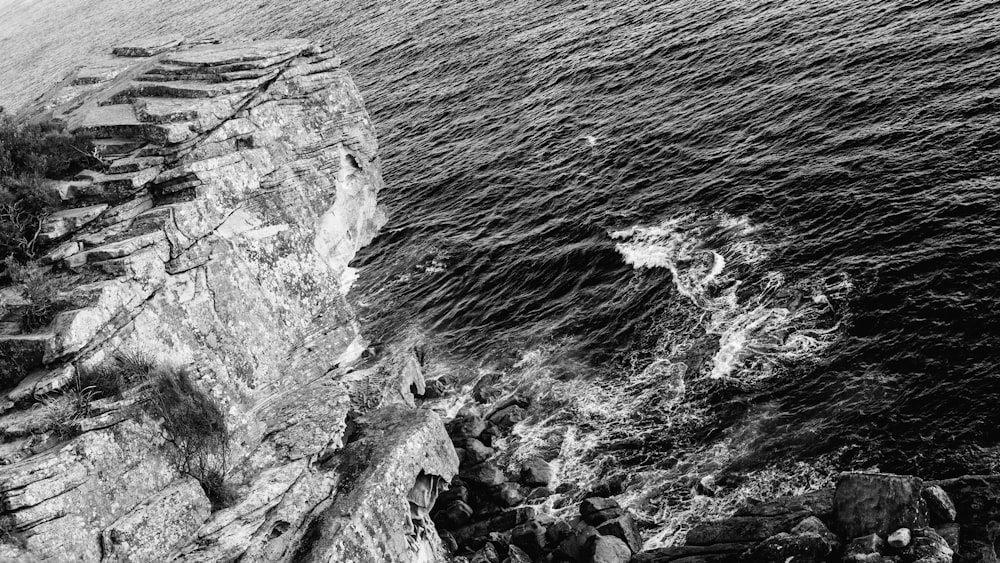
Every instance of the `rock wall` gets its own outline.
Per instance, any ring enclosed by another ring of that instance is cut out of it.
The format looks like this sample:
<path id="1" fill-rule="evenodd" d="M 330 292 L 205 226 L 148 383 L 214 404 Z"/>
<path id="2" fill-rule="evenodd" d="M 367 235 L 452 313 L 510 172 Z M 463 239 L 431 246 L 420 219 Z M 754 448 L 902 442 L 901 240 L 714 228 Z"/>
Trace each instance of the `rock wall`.
<path id="1" fill-rule="evenodd" d="M 49 185 L 63 206 L 47 220 L 40 237 L 50 249 L 40 261 L 46 278 L 59 284 L 61 301 L 73 304 L 48 326 L 29 332 L 17 319 L 26 301 L 21 287 L 2 289 L 7 315 L 0 326 L 0 359 L 5 359 L 0 425 L 0 525 L 22 544 L 3 543 L 0 559 L 40 561 L 214 561 L 349 560 L 338 554 L 355 553 L 354 560 L 409 561 L 418 553 L 435 553 L 436 533 L 424 527 L 406 497 L 414 487 L 430 499 L 457 470 L 457 459 L 439 419 L 431 413 L 380 402 L 359 406 L 355 390 L 367 380 L 352 372 L 365 347 L 344 295 L 350 274 L 347 264 L 385 222 L 375 198 L 382 185 L 375 132 L 356 87 L 335 53 L 307 41 L 294 39 L 230 45 L 190 42 L 172 35 L 120 46 L 108 57 L 76 72 L 25 110 L 22 119 L 48 121 L 93 138 L 95 168 Z M 72 423 L 77 435 L 69 440 L 37 423 L 71 396 L 80 373 L 125 352 L 189 370 L 195 383 L 221 403 L 230 429 L 225 476 L 239 490 L 236 504 L 213 513 L 202 489 L 170 460 L 159 424 L 134 407 L 145 399 L 138 393 L 94 401 Z M 382 446 L 361 460 L 344 459 L 349 428 L 378 435 Z M 355 511 L 369 501 L 379 503 L 366 518 Z M 379 551 L 378 558 L 360 554 L 366 549 Z M 386 525 L 407 532 L 385 534 Z"/>

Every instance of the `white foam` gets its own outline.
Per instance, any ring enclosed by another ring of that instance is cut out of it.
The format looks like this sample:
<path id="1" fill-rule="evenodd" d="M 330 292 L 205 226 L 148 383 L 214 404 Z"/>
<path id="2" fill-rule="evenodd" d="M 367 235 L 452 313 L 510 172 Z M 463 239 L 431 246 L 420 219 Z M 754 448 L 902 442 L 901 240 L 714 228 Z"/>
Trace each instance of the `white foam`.
<path id="1" fill-rule="evenodd" d="M 719 214 L 704 216 L 685 214 L 653 226 L 638 225 L 609 233 L 625 262 L 636 268 L 662 268 L 670 271 L 675 289 L 705 314 L 701 315 L 704 332 L 719 336 L 719 348 L 712 360 L 709 376 L 714 378 L 735 377 L 750 379 L 770 376 L 776 363 L 787 360 L 797 360 L 819 352 L 835 340 L 836 329 L 818 329 L 816 319 L 830 307 L 829 299 L 821 292 L 814 292 L 810 300 L 792 309 L 774 297 L 775 291 L 786 286 L 785 277 L 780 271 L 764 272 L 758 293 L 740 302 L 736 291 L 744 282 L 739 276 L 741 271 L 753 271 L 769 257 L 766 249 L 752 237 L 761 230 L 746 218 Z M 844 281 L 827 289 L 839 292 L 849 289 L 849 282 Z M 660 359 L 670 361 L 669 355 Z"/>

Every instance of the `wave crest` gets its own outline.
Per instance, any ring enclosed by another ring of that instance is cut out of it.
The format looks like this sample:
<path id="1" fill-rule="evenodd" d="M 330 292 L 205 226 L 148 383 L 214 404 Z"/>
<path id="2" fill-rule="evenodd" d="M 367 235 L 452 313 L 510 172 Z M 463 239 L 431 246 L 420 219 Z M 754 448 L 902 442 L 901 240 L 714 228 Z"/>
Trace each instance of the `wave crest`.
<path id="1" fill-rule="evenodd" d="M 760 272 L 760 265 L 768 259 L 770 252 L 755 238 L 760 229 L 744 217 L 734 217 L 720 213 L 707 216 L 686 214 L 652 226 L 637 226 L 609 233 L 617 241 L 616 248 L 626 262 L 636 268 L 663 268 L 670 271 L 676 291 L 704 313 L 700 316 L 705 333 L 719 337 L 718 349 L 713 356 L 708 376 L 713 378 L 738 377 L 744 380 L 769 377 L 780 362 L 795 361 L 818 354 L 836 340 L 840 323 L 839 316 L 832 306 L 830 293 L 836 293 L 838 298 L 850 291 L 851 285 L 844 275 L 831 284 L 817 283 L 788 284 L 782 272 L 772 271 Z M 675 361 L 669 353 L 655 361 Z"/>

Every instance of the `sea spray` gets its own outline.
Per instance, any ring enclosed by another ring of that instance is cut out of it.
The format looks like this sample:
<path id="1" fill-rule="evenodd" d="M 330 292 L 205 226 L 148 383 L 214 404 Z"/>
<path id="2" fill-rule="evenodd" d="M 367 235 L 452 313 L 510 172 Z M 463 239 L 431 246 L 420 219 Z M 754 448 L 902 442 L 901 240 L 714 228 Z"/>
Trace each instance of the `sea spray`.
<path id="1" fill-rule="evenodd" d="M 756 238 L 762 229 L 751 224 L 745 217 L 735 218 L 722 213 L 706 216 L 687 214 L 666 220 L 656 226 L 638 226 L 611 232 L 609 237 L 618 241 L 616 248 L 626 262 L 637 268 L 664 268 L 670 271 L 676 291 L 705 315 L 701 317 L 705 333 L 719 337 L 719 344 L 707 374 L 711 378 L 737 377 L 747 381 L 772 376 L 779 363 L 799 360 L 819 353 L 836 340 L 839 327 L 838 319 L 825 292 L 834 291 L 841 297 L 851 289 L 849 282 L 843 281 L 831 287 L 802 287 L 789 285 L 780 271 L 755 271 L 771 254 Z M 808 291 L 808 300 L 802 297 Z M 670 360 L 669 356 L 657 360 Z"/>

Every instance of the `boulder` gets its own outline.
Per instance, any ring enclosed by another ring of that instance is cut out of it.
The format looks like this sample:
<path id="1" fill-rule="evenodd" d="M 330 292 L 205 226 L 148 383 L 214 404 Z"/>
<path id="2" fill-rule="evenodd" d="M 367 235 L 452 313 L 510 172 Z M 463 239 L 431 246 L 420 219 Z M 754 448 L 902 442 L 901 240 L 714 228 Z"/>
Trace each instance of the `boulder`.
<path id="1" fill-rule="evenodd" d="M 586 499 L 580 504 L 580 513 L 583 520 L 588 524 L 595 526 L 620 516 L 624 513 L 618 503 L 612 499 L 595 497 Z"/>
<path id="2" fill-rule="evenodd" d="M 904 559 L 916 563 L 952 563 L 954 552 L 949 546 L 946 540 L 942 537 L 932 528 L 919 528 L 912 531 L 912 540 L 907 548 L 903 552 Z"/>
<path id="3" fill-rule="evenodd" d="M 752 548 L 755 544 L 717 544 L 710 546 L 679 546 L 660 548 L 638 553 L 632 558 L 632 563 L 735 563 L 741 561 L 741 554 Z"/>
<path id="4" fill-rule="evenodd" d="M 625 475 L 622 474 L 602 479 L 589 490 L 585 495 L 587 497 L 609 497 L 616 496 L 624 492 Z"/>
<path id="5" fill-rule="evenodd" d="M 831 552 L 839 550 L 841 543 L 838 537 L 828 529 L 828 528 L 818 517 L 811 516 L 804 519 L 791 530 L 791 534 L 803 534 L 810 533 L 815 534 L 822 538 L 829 546 Z"/>
<path id="6" fill-rule="evenodd" d="M 500 507 L 513 507 L 521 504 L 524 500 L 524 496 L 520 491 L 517 486 L 511 483 L 503 483 L 496 488 L 492 494 L 493 498 Z"/>
<path id="7" fill-rule="evenodd" d="M 883 539 L 875 533 L 870 535 L 859 537 L 852 540 L 846 547 L 843 558 L 844 563 L 877 563 L 882 561 L 881 554 L 887 549 L 887 545 Z"/>
<path id="8" fill-rule="evenodd" d="M 888 545 L 897 550 L 905 548 L 910 544 L 911 538 L 911 531 L 907 528 L 900 528 L 888 536 L 887 541 Z"/>
<path id="9" fill-rule="evenodd" d="M 464 438 L 478 438 L 481 433 L 486 429 L 486 422 L 480 417 L 474 414 L 468 413 L 461 414 L 447 424 L 447 429 L 449 434 L 453 439 Z"/>
<path id="10" fill-rule="evenodd" d="M 527 500 L 533 500 L 545 498 L 550 496 L 553 494 L 552 490 L 547 487 L 536 487 L 530 491 L 526 497 Z"/>
<path id="11" fill-rule="evenodd" d="M 576 563 L 587 559 L 589 552 L 589 543 L 591 538 L 599 534 L 596 528 L 587 526 L 581 530 L 565 538 L 558 546 L 552 554 L 552 560 L 558 562 L 569 562 Z"/>
<path id="12" fill-rule="evenodd" d="M 924 487 L 921 494 L 926 503 L 931 524 L 935 524 L 948 523 L 956 521 L 957 513 L 954 503 L 945 491 L 939 485 L 930 485 Z"/>
<path id="13" fill-rule="evenodd" d="M 961 555 L 969 561 L 989 560 L 982 557 L 989 557 L 994 550 L 992 546 L 998 535 L 988 526 L 992 522 L 1000 522 L 1000 475 L 970 475 L 931 483 L 942 488 L 953 502 L 957 513 L 956 522 L 961 525 L 962 539 Z M 977 559 L 970 558 L 973 551 L 986 553 Z"/>
<path id="14" fill-rule="evenodd" d="M 769 517 L 757 516 L 742 516 L 711 522 L 703 522 L 693 527 L 687 534 L 686 541 L 687 545 L 708 545 L 724 543 L 754 543 L 759 542 L 779 533 L 788 531 L 807 516 L 807 513 L 794 513 L 778 516 Z"/>
<path id="15" fill-rule="evenodd" d="M 434 379 L 425 381 L 425 389 L 422 397 L 425 399 L 434 399 L 439 398 L 445 395 L 447 387 L 443 380 L 439 379 Z"/>
<path id="16" fill-rule="evenodd" d="M 624 541 L 616 537 L 597 535 L 589 539 L 587 550 L 589 557 L 585 560 L 589 563 L 629 563 L 632 556 L 632 552 Z"/>
<path id="17" fill-rule="evenodd" d="M 522 549 L 515 545 L 511 545 L 509 548 L 509 553 L 508 558 L 504 560 L 504 563 L 532 563 L 531 557 Z"/>
<path id="18" fill-rule="evenodd" d="M 830 543 L 818 534 L 809 532 L 798 534 L 794 534 L 783 532 L 770 537 L 755 546 L 743 557 L 745 561 L 757 563 L 785 563 L 792 560 L 798 563 L 823 563 L 831 552 Z"/>
<path id="19" fill-rule="evenodd" d="M 533 487 L 547 487 L 552 481 L 554 475 L 551 465 L 542 458 L 534 457 L 527 460 L 521 465 L 520 474 L 520 482 L 525 485 Z"/>
<path id="20" fill-rule="evenodd" d="M 501 428 L 510 428 L 525 418 L 525 412 L 523 408 L 518 405 L 514 404 L 497 411 L 489 416 L 489 422 Z"/>
<path id="21" fill-rule="evenodd" d="M 468 503 L 469 501 L 469 492 L 461 478 L 456 477 L 452 482 L 449 488 L 439 493 L 437 500 L 437 506 L 445 506 L 455 500 L 459 500 Z"/>
<path id="22" fill-rule="evenodd" d="M 486 429 L 479 434 L 478 439 L 484 444 L 491 447 L 494 439 L 504 435 L 500 428 L 492 424 L 488 424 Z"/>
<path id="23" fill-rule="evenodd" d="M 492 543 L 487 542 L 479 551 L 477 551 L 469 561 L 469 563 L 500 563 L 500 557 Z"/>
<path id="24" fill-rule="evenodd" d="M 464 501 L 456 499 L 447 504 L 444 508 L 436 511 L 433 515 L 434 520 L 436 524 L 447 530 L 454 529 L 464 525 L 470 520 L 474 512 L 471 506 Z"/>
<path id="25" fill-rule="evenodd" d="M 630 514 L 626 513 L 619 517 L 608 520 L 597 526 L 597 531 L 603 535 L 616 537 L 625 542 L 633 553 L 637 553 L 641 550 L 642 544 L 642 540 L 637 522 Z"/>
<path id="26" fill-rule="evenodd" d="M 834 514 L 836 529 L 846 537 L 859 537 L 874 533 L 883 537 L 900 528 L 914 528 L 926 525 L 926 509 L 921 497 L 922 480 L 916 477 L 876 473 L 847 472 L 842 474 L 838 481 L 834 497 Z"/>
<path id="27" fill-rule="evenodd" d="M 530 521 L 519 525 L 511 531 L 510 543 L 522 549 L 528 554 L 536 558 L 541 556 L 548 544 L 548 540 L 546 536 L 546 528 L 536 518 Z"/>
<path id="28" fill-rule="evenodd" d="M 493 449 L 484 445 L 481 441 L 475 438 L 461 438 L 453 441 L 456 449 L 460 448 L 464 451 L 464 455 L 460 457 L 465 465 L 471 466 L 479 464 L 488 460 L 494 453 Z"/>
<path id="29" fill-rule="evenodd" d="M 548 544 L 558 546 L 561 542 L 575 533 L 574 529 L 569 523 L 564 520 L 558 520 L 547 527 L 546 536 Z"/>
<path id="30" fill-rule="evenodd" d="M 458 550 L 458 546 L 457 542 L 455 538 L 450 532 L 442 530 L 438 530 L 438 534 L 442 544 L 446 552 L 450 554 L 454 554 Z"/>
<path id="31" fill-rule="evenodd" d="M 492 532 L 505 532 L 511 530 L 520 524 L 527 522 L 535 517 L 535 509 L 528 507 L 521 507 L 505 511 L 492 516 L 474 522 L 465 526 L 456 529 L 452 532 L 460 546 L 468 544 L 476 538 L 480 538 L 488 535 Z"/>
<path id="32" fill-rule="evenodd" d="M 803 513 L 815 516 L 826 521 L 830 521 L 833 513 L 833 502 L 835 490 L 831 487 L 799 495 L 786 496 L 765 500 L 749 499 L 735 512 L 734 516 L 762 516 L 771 517 L 792 514 Z"/>
<path id="33" fill-rule="evenodd" d="M 493 462 L 485 462 L 468 468 L 461 473 L 461 477 L 465 483 L 482 487 L 492 487 L 501 485 L 506 482 L 506 478 L 503 472 Z"/>

